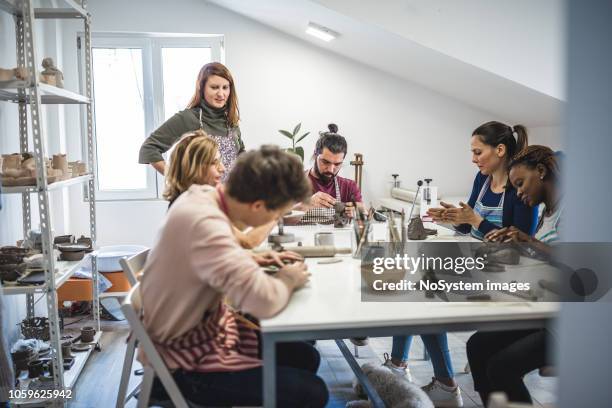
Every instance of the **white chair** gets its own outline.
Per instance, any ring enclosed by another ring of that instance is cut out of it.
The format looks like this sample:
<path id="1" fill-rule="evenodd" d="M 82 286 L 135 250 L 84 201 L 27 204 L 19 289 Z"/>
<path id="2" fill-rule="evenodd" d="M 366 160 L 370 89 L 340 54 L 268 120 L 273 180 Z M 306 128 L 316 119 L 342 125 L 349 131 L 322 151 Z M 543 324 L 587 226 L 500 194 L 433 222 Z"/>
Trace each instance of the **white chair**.
<path id="1" fill-rule="evenodd" d="M 127 345 L 126 353 L 124 361 L 120 383 L 119 392 L 116 407 L 121 408 L 140 390 L 140 384 L 137 386 L 126 396 L 131 374 L 132 364 L 137 344 L 136 339 L 134 335 L 130 335 Z M 138 283 L 138 276 L 142 271 L 149 253 L 149 248 L 133 256 L 120 259 L 120 264 L 126 277 L 132 288 Z"/>
<path id="2" fill-rule="evenodd" d="M 138 398 L 137 408 L 148 407 L 150 395 L 154 378 L 156 375 L 162 383 L 172 402 L 176 408 L 185 408 L 194 407 L 195 405 L 189 405 L 181 393 L 171 374 L 147 333 L 140 319 L 141 309 L 142 307 L 139 286 L 137 283 L 130 291 L 121 308 L 130 325 L 132 331 L 128 345 L 122 373 L 122 380 L 116 406 L 123 407 L 126 401 L 125 395 L 129 378 L 137 341 L 139 346 L 144 352 L 149 363 L 144 368 L 144 374 Z M 136 394 L 134 390 L 130 395 L 130 397 Z"/>
<path id="3" fill-rule="evenodd" d="M 133 256 L 123 258 L 119 261 L 125 275 L 129 282 L 132 287 L 138 283 L 138 278 L 141 274 L 143 269 L 150 250 L 147 249 Z"/>

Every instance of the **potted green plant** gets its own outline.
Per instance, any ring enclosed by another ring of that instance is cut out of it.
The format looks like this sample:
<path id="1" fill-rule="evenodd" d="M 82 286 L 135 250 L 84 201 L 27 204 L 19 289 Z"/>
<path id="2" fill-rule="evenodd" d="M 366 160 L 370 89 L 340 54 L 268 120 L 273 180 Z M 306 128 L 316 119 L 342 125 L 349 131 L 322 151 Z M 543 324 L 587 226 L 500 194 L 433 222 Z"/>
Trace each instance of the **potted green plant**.
<path id="1" fill-rule="evenodd" d="M 293 153 L 297 155 L 301 158 L 302 162 L 304 161 L 304 151 L 303 147 L 296 145 L 311 133 L 307 132 L 298 137 L 298 134 L 301 128 L 301 123 L 297 124 L 292 132 L 285 130 L 279 130 L 279 133 L 292 140 L 292 147 L 285 149 L 288 152 Z"/>

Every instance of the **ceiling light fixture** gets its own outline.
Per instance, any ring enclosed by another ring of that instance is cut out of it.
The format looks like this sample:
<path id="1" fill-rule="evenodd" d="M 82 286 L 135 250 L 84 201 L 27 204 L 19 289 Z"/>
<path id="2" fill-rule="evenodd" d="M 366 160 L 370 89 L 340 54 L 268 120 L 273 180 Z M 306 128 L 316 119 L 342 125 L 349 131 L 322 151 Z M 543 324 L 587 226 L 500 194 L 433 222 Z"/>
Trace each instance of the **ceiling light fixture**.
<path id="1" fill-rule="evenodd" d="M 329 42 L 334 39 L 340 35 L 338 33 L 325 27 L 315 23 L 309 22 L 308 26 L 306 30 L 306 33 L 311 35 L 324 41 Z"/>

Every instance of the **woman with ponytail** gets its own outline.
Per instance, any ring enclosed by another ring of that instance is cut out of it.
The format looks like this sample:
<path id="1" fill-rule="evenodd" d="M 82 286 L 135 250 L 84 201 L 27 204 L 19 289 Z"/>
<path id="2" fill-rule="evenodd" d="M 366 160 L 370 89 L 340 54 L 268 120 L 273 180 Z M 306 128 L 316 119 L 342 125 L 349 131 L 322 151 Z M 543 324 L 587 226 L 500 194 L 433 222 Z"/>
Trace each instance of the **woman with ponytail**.
<path id="1" fill-rule="evenodd" d="M 482 240 L 489 231 L 512 226 L 527 234 L 531 234 L 537 215 L 537 210 L 522 202 L 508 179 L 509 165 L 517 153 L 528 145 L 527 129 L 521 125 L 511 126 L 495 121 L 482 124 L 473 131 L 471 139 L 472 162 L 477 165 L 479 171 L 476 176 L 468 203 L 461 202 L 459 208 L 441 201 L 442 208 L 432 208 L 427 212 L 435 221 L 452 223 L 459 232 L 469 234 Z M 463 403 L 459 388 L 454 378 L 454 373 L 446 333 L 420 335 L 431 359 L 434 371 L 432 382 L 423 388 L 436 406 L 453 407 L 462 407 Z M 384 365 L 397 374 L 411 378 L 407 365 L 412 336 L 394 336 L 390 358 L 386 355 Z"/>
<path id="2" fill-rule="evenodd" d="M 495 332 L 478 332 L 471 336 L 467 343 L 467 354 L 475 389 L 479 393 L 484 404 L 488 403 L 489 395 L 495 391 L 504 391 L 510 401 L 531 403 L 531 396 L 523 381 L 523 376 L 533 370 L 553 364 L 547 351 L 548 345 L 555 337 L 550 335 L 550 331 L 545 329 Z M 540 253 L 550 254 L 552 243 L 558 240 L 558 231 L 563 209 L 561 204 L 559 155 L 546 146 L 533 145 L 524 149 L 516 155 L 510 164 L 510 181 L 517 190 L 518 197 L 528 205 L 533 206 L 544 203 L 545 207 L 536 229 L 535 238 L 512 226 L 492 231 L 484 237 L 488 240 L 502 242 L 524 242 Z"/>
<path id="3" fill-rule="evenodd" d="M 525 127 L 521 125 L 509 126 L 500 122 L 492 121 L 481 125 L 473 131 L 471 140 L 472 162 L 477 165 L 479 171 L 475 178 L 471 195 L 467 204 L 462 202 L 458 208 L 441 201 L 442 208 L 436 208 L 429 210 L 429 214 L 435 221 L 452 223 L 459 232 L 469 233 L 476 238 L 483 239 L 486 234 L 495 229 L 513 226 L 530 235 L 537 217 L 537 210 L 523 203 L 517 196 L 516 191 L 508 180 L 509 165 L 516 154 L 528 145 L 528 135 Z"/>

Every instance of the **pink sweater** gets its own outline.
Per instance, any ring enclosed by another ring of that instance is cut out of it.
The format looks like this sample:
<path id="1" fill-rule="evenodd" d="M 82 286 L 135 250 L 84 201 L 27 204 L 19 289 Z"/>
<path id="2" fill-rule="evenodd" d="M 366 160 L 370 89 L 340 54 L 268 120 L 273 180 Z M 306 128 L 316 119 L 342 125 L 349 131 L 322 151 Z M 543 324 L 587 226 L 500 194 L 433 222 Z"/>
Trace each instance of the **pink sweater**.
<path id="1" fill-rule="evenodd" d="M 202 323 L 206 312 L 213 312 L 223 297 L 237 309 L 259 318 L 269 317 L 278 313 L 288 302 L 290 295 L 288 287 L 281 281 L 265 274 L 247 252 L 240 247 L 233 235 L 230 221 L 220 208 L 217 191 L 208 186 L 194 185 L 173 203 L 145 265 L 141 287 L 144 314 L 143 322 L 152 340 L 158 344 L 169 343 L 187 335 Z"/>

